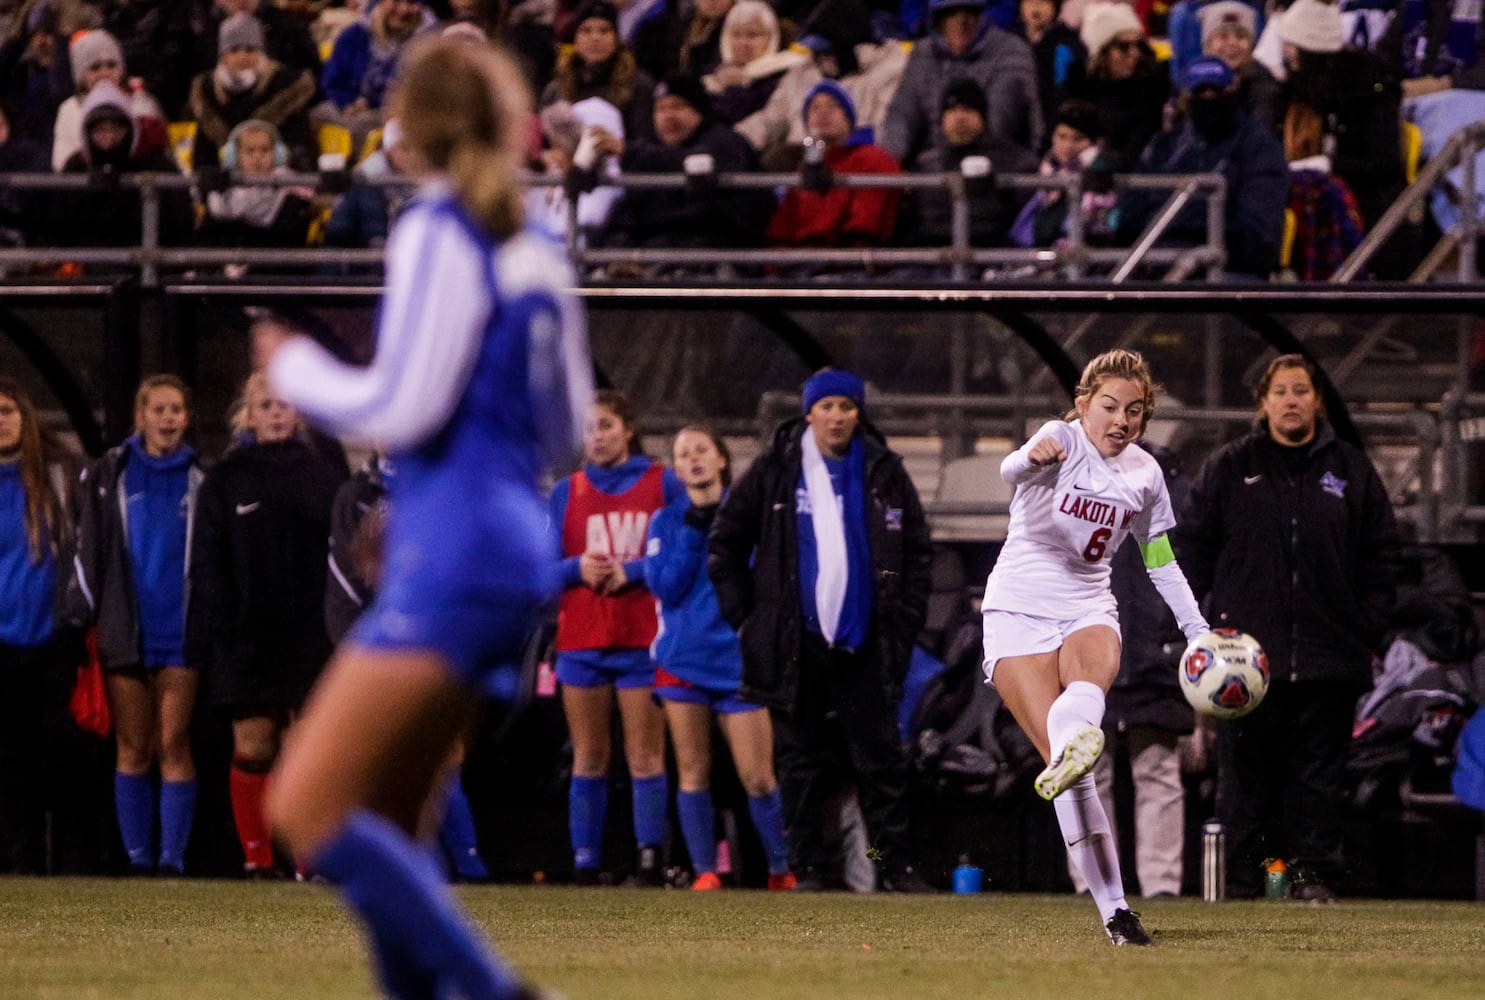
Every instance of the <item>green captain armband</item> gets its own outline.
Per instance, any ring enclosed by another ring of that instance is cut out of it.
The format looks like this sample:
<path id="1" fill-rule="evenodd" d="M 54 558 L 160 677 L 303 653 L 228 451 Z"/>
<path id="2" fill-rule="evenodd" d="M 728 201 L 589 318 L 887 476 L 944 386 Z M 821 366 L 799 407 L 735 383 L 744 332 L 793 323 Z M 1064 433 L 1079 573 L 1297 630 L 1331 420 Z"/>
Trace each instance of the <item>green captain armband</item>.
<path id="1" fill-rule="evenodd" d="M 1144 564 L 1147 569 L 1155 569 L 1175 562 L 1175 555 L 1167 534 L 1162 534 L 1148 543 L 1137 543 L 1141 552 Z"/>

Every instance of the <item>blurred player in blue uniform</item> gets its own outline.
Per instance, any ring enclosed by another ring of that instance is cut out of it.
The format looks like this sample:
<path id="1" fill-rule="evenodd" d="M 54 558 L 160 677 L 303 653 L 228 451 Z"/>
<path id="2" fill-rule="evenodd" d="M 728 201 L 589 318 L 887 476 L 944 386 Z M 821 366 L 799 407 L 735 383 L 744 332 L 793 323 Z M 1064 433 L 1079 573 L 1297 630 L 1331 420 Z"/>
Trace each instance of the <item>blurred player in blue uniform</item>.
<path id="1" fill-rule="evenodd" d="M 375 357 L 368 368 L 345 367 L 314 343 L 270 322 L 257 325 L 255 348 L 274 385 L 321 427 L 378 441 L 396 463 L 380 592 L 325 672 L 276 776 L 269 803 L 270 821 L 295 857 L 335 883 L 367 925 L 383 988 L 393 997 L 521 998 L 533 995 L 459 911 L 429 855 L 415 838 L 437 775 L 477 708 L 476 692 L 486 671 L 516 658 L 537 610 L 557 586 L 557 558 L 538 485 L 546 468 L 570 454 L 591 396 L 591 367 L 581 315 L 565 291 L 573 279 L 561 250 L 525 229 L 517 174 L 531 98 L 514 65 L 495 49 L 438 38 L 409 51 L 393 102 L 424 187 L 397 223 L 387 248 L 387 283 Z"/>

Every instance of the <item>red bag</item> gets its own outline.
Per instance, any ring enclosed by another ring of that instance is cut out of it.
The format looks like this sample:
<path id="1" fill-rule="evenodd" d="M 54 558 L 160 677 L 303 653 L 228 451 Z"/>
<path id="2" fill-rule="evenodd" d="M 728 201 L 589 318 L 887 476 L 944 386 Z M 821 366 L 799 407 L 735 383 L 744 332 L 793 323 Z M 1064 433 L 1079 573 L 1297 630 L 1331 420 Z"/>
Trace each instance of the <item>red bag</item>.
<path id="1" fill-rule="evenodd" d="M 98 652 L 96 630 L 89 630 L 86 636 L 86 661 L 78 667 L 75 685 L 69 703 L 70 714 L 80 729 L 88 733 L 101 737 L 108 737 L 112 730 L 112 716 L 107 699 L 101 664 Z"/>

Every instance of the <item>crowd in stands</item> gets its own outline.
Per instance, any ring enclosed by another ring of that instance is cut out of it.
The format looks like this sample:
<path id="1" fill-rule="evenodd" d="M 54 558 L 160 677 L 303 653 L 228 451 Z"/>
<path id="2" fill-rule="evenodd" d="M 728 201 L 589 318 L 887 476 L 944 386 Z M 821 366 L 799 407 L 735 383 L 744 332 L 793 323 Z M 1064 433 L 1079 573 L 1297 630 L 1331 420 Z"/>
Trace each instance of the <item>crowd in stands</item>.
<path id="1" fill-rule="evenodd" d="M 435 31 L 512 48 L 539 97 L 531 127 L 529 168 L 558 179 L 532 201 L 563 235 L 576 199 L 580 245 L 595 247 L 904 247 L 949 245 L 948 190 L 840 189 L 831 178 L 854 173 L 1081 174 L 1090 242 L 1128 246 L 1153 211 L 1149 197 L 1116 198 L 1116 174 L 1215 170 L 1227 177 L 1227 272 L 1263 281 L 1280 272 L 1287 213 L 1295 277 L 1325 279 L 1402 191 L 1407 173 L 1404 114 L 1435 128 L 1477 118 L 1485 100 L 1478 14 L 1443 0 L 1182 0 L 1169 6 L 1144 0 L 776 0 L 352 0 L 21 0 L 0 5 L 0 171 L 29 172 L 50 169 L 94 175 L 147 171 L 194 171 L 197 185 L 166 199 L 161 238 L 165 245 L 377 247 L 386 223 L 361 217 L 371 201 L 396 203 L 397 196 L 232 186 L 245 176 L 355 166 L 362 177 L 386 176 L 384 100 L 408 44 Z M 75 192 L 6 191 L 0 199 L 2 232 L 12 246 L 137 245 L 139 194 L 100 185 L 80 207 Z M 990 182 L 970 187 L 972 247 L 1049 247 L 1067 241 L 1067 202 L 1054 191 L 1007 190 Z M 625 173 L 726 173 L 805 170 L 788 189 L 624 189 L 599 183 Z M 1418 254 L 1400 237 L 1373 264 L 1374 275 L 1405 277 Z M 1168 246 L 1205 241 L 1197 205 L 1165 237 Z M 1078 132 L 1077 148 L 1054 141 L 1059 127 Z"/>

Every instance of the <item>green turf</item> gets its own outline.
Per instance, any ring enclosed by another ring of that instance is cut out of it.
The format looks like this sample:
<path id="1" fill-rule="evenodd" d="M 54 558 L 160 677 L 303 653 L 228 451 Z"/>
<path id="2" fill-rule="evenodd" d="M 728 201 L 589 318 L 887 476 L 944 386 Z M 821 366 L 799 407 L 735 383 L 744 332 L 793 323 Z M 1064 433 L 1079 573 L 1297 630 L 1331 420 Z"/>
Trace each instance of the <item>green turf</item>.
<path id="1" fill-rule="evenodd" d="M 971 1000 L 982 997 L 1112 1000 L 1192 1000 L 1209 997 L 1339 1000 L 1415 997 L 1424 1000 L 1485 997 L 1485 907 L 1464 903 L 1349 901 L 1325 907 L 1263 902 L 1210 905 L 1188 900 L 1137 903 L 1160 945 L 1153 949 L 1115 949 L 1107 944 L 1087 898 L 987 894 L 976 898 L 773 894 L 734 891 L 711 894 L 651 890 L 483 887 L 460 890 L 472 914 L 530 976 L 576 1000 L 794 1000 Z M 375 996 L 356 928 L 327 889 L 286 883 L 0 879 L 0 998 L 293 998 L 303 1000 Z"/>

